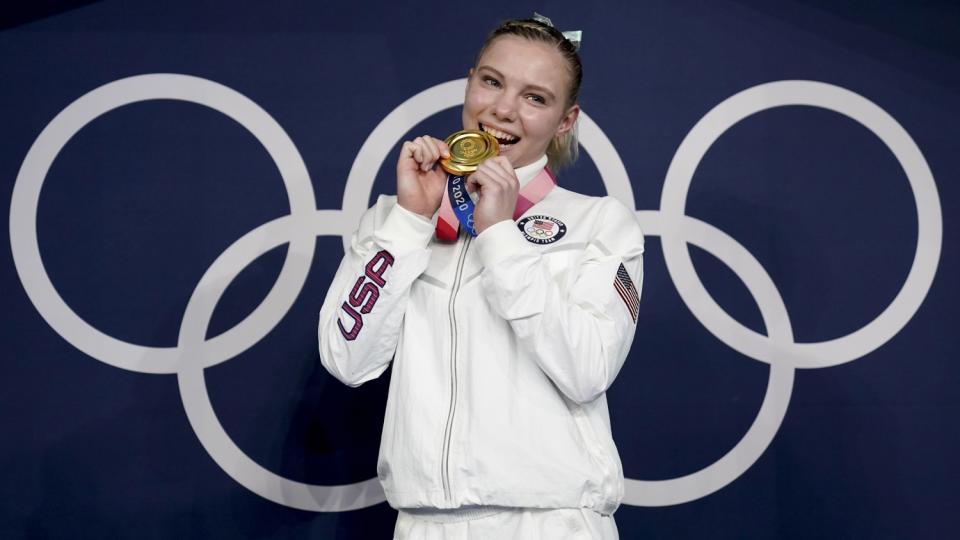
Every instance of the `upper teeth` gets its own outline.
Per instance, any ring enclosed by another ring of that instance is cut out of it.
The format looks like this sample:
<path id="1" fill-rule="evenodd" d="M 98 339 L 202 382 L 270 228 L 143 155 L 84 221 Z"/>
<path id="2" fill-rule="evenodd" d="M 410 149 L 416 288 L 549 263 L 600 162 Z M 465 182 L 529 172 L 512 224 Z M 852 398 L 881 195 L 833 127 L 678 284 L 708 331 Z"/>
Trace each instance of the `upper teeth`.
<path id="1" fill-rule="evenodd" d="M 504 132 L 492 127 L 484 125 L 481 125 L 482 129 L 486 132 L 492 135 L 496 138 L 501 142 L 512 143 L 519 139 L 517 136 Z"/>

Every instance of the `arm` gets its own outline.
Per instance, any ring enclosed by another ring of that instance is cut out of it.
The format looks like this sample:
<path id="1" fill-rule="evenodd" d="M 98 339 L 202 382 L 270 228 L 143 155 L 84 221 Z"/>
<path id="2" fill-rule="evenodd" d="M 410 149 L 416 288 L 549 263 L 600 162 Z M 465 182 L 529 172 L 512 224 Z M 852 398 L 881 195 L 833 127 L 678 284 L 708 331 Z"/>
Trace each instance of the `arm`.
<path id="1" fill-rule="evenodd" d="M 440 158 L 449 156 L 449 150 L 445 143 L 426 135 L 403 143 L 397 165 L 397 201 L 381 196 L 376 205 L 365 214 L 358 229 L 329 289 L 320 314 L 318 333 L 321 362 L 330 373 L 345 384 L 355 387 L 379 376 L 385 371 L 396 349 L 406 304 L 412 282 L 427 268 L 430 252 L 427 246 L 435 229 L 431 217 L 440 205 L 446 175 L 435 165 Z"/>
<path id="2" fill-rule="evenodd" d="M 607 198 L 597 210 L 604 214 L 579 268 L 565 287 L 553 279 L 537 248 L 524 240 L 513 221 L 500 221 L 481 233 L 477 240 L 485 268 L 482 279 L 487 298 L 494 310 L 509 322 L 522 346 L 533 354 L 539 366 L 568 398 L 579 403 L 591 401 L 603 393 L 613 382 L 628 354 L 635 330 L 635 320 L 628 303 L 632 295 L 627 288 L 626 300 L 615 285 L 622 264 L 639 298 L 642 275 L 643 235 L 633 214 L 612 198 Z"/>
<path id="3" fill-rule="evenodd" d="M 386 369 L 395 352 L 408 296 L 413 281 L 426 269 L 430 254 L 427 247 L 434 229 L 432 222 L 391 202 L 391 198 L 381 196 L 376 205 L 365 214 L 340 265 L 321 309 L 318 336 L 321 362 L 332 375 L 349 386 L 358 386 L 381 375 Z"/>

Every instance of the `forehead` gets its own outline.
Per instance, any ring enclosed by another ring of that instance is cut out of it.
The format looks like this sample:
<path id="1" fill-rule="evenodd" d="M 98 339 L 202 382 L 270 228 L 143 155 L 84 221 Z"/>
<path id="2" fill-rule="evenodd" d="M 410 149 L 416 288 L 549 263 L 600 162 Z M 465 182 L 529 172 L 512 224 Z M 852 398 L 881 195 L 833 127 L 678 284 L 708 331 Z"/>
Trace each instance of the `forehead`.
<path id="1" fill-rule="evenodd" d="M 517 36 L 507 35 L 496 38 L 483 53 L 478 62 L 478 68 L 486 66 L 495 69 L 509 79 L 513 79 L 517 83 L 538 85 L 547 87 L 559 94 L 571 81 L 571 76 L 567 61 L 556 47 L 546 42 L 531 40 Z"/>

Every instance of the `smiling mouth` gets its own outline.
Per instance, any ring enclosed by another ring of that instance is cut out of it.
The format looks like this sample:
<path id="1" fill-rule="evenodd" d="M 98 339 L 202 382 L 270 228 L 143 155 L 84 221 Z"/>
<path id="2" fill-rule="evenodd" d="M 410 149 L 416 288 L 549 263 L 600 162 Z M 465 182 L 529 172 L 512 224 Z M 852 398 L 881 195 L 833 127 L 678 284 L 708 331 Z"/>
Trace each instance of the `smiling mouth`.
<path id="1" fill-rule="evenodd" d="M 482 123 L 478 123 L 481 130 L 493 136 L 498 142 L 502 150 L 508 149 L 521 140 L 521 138 L 511 134 L 492 127 L 483 125 Z"/>

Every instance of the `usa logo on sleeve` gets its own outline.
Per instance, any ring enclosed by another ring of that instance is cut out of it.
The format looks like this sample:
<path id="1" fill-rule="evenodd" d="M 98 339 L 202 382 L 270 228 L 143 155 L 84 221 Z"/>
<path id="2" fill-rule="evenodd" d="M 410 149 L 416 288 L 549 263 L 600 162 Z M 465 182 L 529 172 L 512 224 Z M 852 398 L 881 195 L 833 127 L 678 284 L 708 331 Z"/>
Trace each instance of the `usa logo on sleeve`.
<path id="1" fill-rule="evenodd" d="M 636 323 L 639 307 L 639 294 L 626 269 L 621 262 L 614 281 L 614 286 L 618 293 L 625 303 L 632 317 L 634 323 Z"/>
<path id="2" fill-rule="evenodd" d="M 381 250 L 366 264 L 364 275 L 359 276 L 352 290 L 349 294 L 347 301 L 343 302 L 341 308 L 353 321 L 349 332 L 345 326 L 342 319 L 338 318 L 337 323 L 341 332 L 347 341 L 352 341 L 357 338 L 363 326 L 363 315 L 370 313 L 378 300 L 380 295 L 381 288 L 386 285 L 385 271 L 395 262 L 392 254 L 385 250 Z"/>

